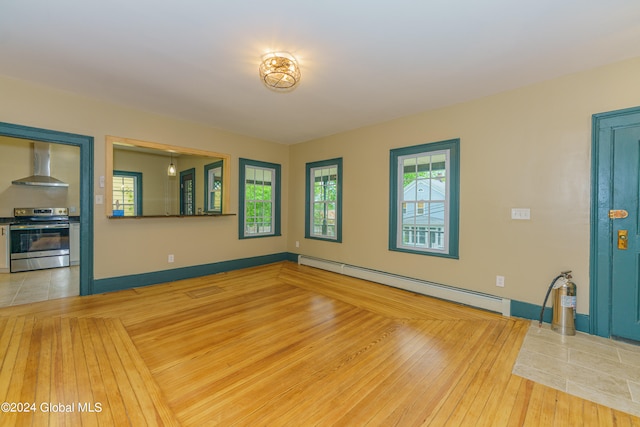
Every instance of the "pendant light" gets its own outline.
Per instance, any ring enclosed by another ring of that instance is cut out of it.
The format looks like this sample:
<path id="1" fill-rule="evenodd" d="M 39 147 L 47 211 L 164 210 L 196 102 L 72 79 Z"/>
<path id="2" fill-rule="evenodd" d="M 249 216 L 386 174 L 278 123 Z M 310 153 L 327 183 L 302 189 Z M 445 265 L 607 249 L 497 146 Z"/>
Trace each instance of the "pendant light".
<path id="1" fill-rule="evenodd" d="M 171 160 L 167 171 L 168 176 L 176 176 L 176 167 L 173 162 L 172 158 L 172 154 L 171 156 Z"/>

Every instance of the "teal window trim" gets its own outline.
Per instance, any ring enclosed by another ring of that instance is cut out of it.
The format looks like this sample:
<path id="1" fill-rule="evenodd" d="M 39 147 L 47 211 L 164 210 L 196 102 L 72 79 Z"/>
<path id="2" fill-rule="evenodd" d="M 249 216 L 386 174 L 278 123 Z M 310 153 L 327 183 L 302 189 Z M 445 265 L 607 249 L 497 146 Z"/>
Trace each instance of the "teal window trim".
<path id="1" fill-rule="evenodd" d="M 305 195 L 305 238 L 329 241 L 338 243 L 342 243 L 342 200 L 343 158 L 335 158 L 326 160 L 314 162 L 310 162 L 306 164 L 306 176 L 305 180 L 306 184 Z M 337 167 L 337 172 L 336 187 L 337 187 L 335 216 L 336 222 L 336 228 L 335 237 L 324 237 L 312 232 L 313 215 L 312 214 L 313 210 L 312 206 L 313 200 L 312 190 L 313 184 L 311 175 L 312 171 L 318 168 L 329 167 Z"/>
<path id="2" fill-rule="evenodd" d="M 143 179 L 142 173 L 138 172 L 127 171 L 117 170 L 113 170 L 113 178 L 120 176 L 128 177 L 132 177 L 136 178 L 135 183 L 135 201 L 134 199 L 136 217 L 143 215 L 143 206 L 142 201 L 143 199 L 142 194 L 143 190 L 142 177 Z"/>
<path id="3" fill-rule="evenodd" d="M 239 239 L 244 239 L 281 236 L 281 165 L 279 164 L 240 158 L 239 161 L 239 200 L 238 219 Z M 245 233 L 246 205 L 245 207 L 246 195 L 246 167 L 264 168 L 272 170 L 274 174 L 273 201 L 272 211 L 273 219 L 273 230 L 271 233 L 249 234 Z"/>
<path id="4" fill-rule="evenodd" d="M 220 168 L 221 183 L 222 179 L 224 170 L 224 162 L 221 160 L 216 162 L 208 164 L 204 166 L 204 178 L 205 182 L 204 191 L 204 202 L 205 206 L 204 211 L 208 213 L 222 213 L 223 207 L 222 205 L 223 201 L 223 190 L 224 186 L 222 184 L 220 191 L 220 205 L 219 209 L 209 209 L 209 195 L 211 191 L 209 184 L 209 171 L 213 169 Z"/>
<path id="5" fill-rule="evenodd" d="M 459 259 L 459 217 L 460 185 L 460 138 L 395 149 L 390 150 L 390 175 L 389 228 L 389 250 L 409 253 Z M 413 249 L 409 247 L 405 247 L 398 244 L 398 225 L 398 221 L 401 221 L 402 211 L 399 192 L 400 186 L 399 162 L 402 157 L 420 154 L 428 154 L 439 151 L 448 151 L 449 159 L 449 167 L 446 178 L 448 182 L 448 224 L 445 233 L 447 251 Z"/>

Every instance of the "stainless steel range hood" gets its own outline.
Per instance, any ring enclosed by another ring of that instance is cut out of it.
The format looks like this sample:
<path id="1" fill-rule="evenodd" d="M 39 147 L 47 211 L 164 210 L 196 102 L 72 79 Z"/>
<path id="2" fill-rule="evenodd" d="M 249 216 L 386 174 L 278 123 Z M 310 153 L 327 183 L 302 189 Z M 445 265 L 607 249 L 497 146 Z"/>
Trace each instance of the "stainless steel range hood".
<path id="1" fill-rule="evenodd" d="M 33 159 L 33 175 L 12 181 L 12 184 L 20 185 L 39 186 L 62 187 L 68 187 L 68 184 L 61 181 L 51 176 L 50 169 L 50 143 L 34 142 L 33 145 L 32 155 Z"/>

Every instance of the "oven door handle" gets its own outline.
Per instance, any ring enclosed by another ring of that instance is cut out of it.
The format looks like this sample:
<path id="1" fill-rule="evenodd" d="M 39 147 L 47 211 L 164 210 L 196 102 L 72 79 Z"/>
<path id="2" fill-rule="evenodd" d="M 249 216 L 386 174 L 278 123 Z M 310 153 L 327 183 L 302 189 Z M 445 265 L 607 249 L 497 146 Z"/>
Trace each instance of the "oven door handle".
<path id="1" fill-rule="evenodd" d="M 36 224 L 34 225 L 12 225 L 10 226 L 10 230 L 30 230 L 45 229 L 49 229 L 70 228 L 69 224 Z"/>

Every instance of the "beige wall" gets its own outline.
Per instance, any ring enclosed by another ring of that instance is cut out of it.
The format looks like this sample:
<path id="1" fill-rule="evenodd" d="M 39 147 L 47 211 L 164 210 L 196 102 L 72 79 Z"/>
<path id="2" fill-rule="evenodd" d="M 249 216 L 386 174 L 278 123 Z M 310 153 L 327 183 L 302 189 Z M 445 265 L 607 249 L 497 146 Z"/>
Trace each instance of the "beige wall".
<path id="1" fill-rule="evenodd" d="M 237 135 L 195 123 L 173 119 L 122 107 L 0 76 L 0 120 L 5 122 L 91 136 L 95 138 L 95 195 L 103 194 L 103 189 L 99 187 L 99 177 L 105 175 L 105 135 L 116 135 L 135 139 L 230 154 L 231 160 L 230 212 L 237 212 L 238 192 L 237 174 L 238 158 L 242 157 L 281 164 L 283 168 L 283 195 L 288 193 L 288 146 Z M 148 272 L 270 254 L 287 251 L 285 237 L 238 240 L 237 216 L 222 217 L 141 219 L 135 220 L 110 220 L 106 218 L 103 205 L 96 205 L 94 224 L 94 275 L 96 279 Z M 287 223 L 287 197 L 283 201 L 283 224 Z M 175 263 L 167 263 L 167 254 L 175 254 Z"/>
<path id="2" fill-rule="evenodd" d="M 174 215 L 179 213 L 177 200 L 178 195 L 177 190 L 178 177 L 170 177 L 166 174 L 169 162 L 169 157 L 158 155 L 121 150 L 114 150 L 113 159 L 114 170 L 142 173 L 142 193 L 143 197 L 142 212 L 145 215 Z"/>
<path id="3" fill-rule="evenodd" d="M 69 207 L 73 211 L 70 215 L 79 215 L 80 171 L 79 167 L 80 151 L 78 147 L 56 144 L 50 146 L 51 175 L 70 185 L 66 187 L 45 187 L 13 185 L 11 181 L 33 175 L 33 164 L 32 141 L 0 136 L 0 217 L 12 217 L 14 207 Z"/>
<path id="4" fill-rule="evenodd" d="M 541 304 L 550 281 L 561 271 L 571 269 L 578 287 L 578 313 L 588 313 L 589 293 L 590 150 L 592 114 L 640 105 L 640 57 L 620 63 L 480 99 L 297 145 L 291 147 L 290 212 L 288 246 L 290 251 L 404 275 L 501 296 L 534 304 Z M 460 260 L 455 260 L 388 251 L 389 149 L 443 140 L 461 138 Z M 343 198 L 343 244 L 304 239 L 304 186 L 305 163 L 343 156 L 344 167 Z M 520 207 L 531 208 L 531 221 L 510 220 L 510 209 Z M 505 288 L 495 287 L 496 275 L 505 275 Z"/>
<path id="5" fill-rule="evenodd" d="M 195 210 L 196 214 L 200 208 L 203 213 L 206 209 L 206 204 L 204 195 L 207 176 L 205 176 L 204 170 L 205 166 L 220 160 L 219 158 L 203 158 L 187 156 L 180 156 L 175 162 L 177 169 L 177 176 L 173 180 L 175 183 L 175 198 L 176 202 L 175 205 L 176 213 L 179 213 L 180 208 L 179 204 L 180 194 L 180 173 L 193 168 L 195 171 Z M 235 168 L 236 173 L 231 178 L 237 180 L 237 165 L 236 163 Z M 233 207 L 232 211 L 237 213 L 237 207 Z"/>
<path id="6" fill-rule="evenodd" d="M 0 115 L 1 121 L 93 136 L 95 140 L 95 194 L 103 194 L 97 183 L 105 168 L 104 135 L 115 135 L 142 140 L 184 146 L 231 154 L 231 210 L 237 213 L 237 169 L 239 156 L 283 165 L 283 237 L 237 240 L 237 217 L 180 219 L 169 218 L 123 221 L 105 219 L 102 206 L 95 206 L 95 278 L 104 278 L 290 251 L 410 276 L 540 305 L 550 280 L 561 270 L 572 269 L 578 288 L 578 312 L 588 314 L 591 115 L 597 113 L 640 105 L 640 58 L 630 60 L 481 99 L 291 146 L 282 145 L 241 136 L 197 124 L 132 110 L 11 79 L 0 78 Z M 461 167 L 460 260 L 390 252 L 388 246 L 389 149 L 442 140 L 461 138 Z M 343 244 L 304 239 L 304 163 L 335 157 L 344 157 Z M 530 207 L 531 221 L 510 220 L 510 208 Z M 495 275 L 505 275 L 506 287 L 495 287 Z M 167 264 L 167 254 L 175 254 L 175 264 Z"/>

